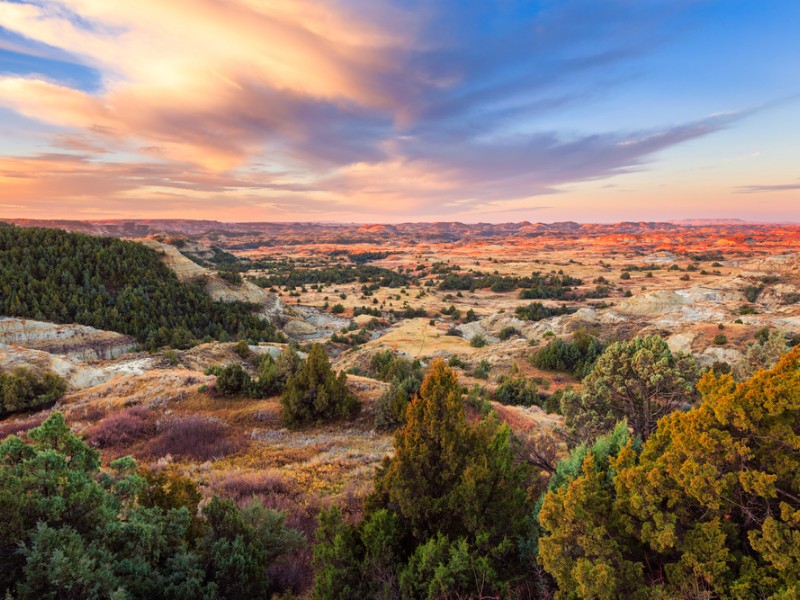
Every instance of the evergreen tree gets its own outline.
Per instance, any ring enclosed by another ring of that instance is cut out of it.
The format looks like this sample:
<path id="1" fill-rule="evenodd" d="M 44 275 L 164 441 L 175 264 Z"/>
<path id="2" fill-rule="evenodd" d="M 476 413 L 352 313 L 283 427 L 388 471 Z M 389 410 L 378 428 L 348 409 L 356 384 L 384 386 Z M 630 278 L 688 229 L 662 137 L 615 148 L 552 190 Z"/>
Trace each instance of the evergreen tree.
<path id="1" fill-rule="evenodd" d="M 407 407 L 405 425 L 395 433 L 395 455 L 386 461 L 376 477 L 376 491 L 367 503 L 367 515 L 357 528 L 342 522 L 339 512 L 321 517 L 315 550 L 318 573 L 314 598 L 400 598 L 481 597 L 494 594 L 509 595 L 513 585 L 528 574 L 519 548 L 529 511 L 524 485 L 527 470 L 517 462 L 511 444 L 509 429 L 492 417 L 470 425 L 465 417 L 460 388 L 454 372 L 440 360 L 433 364 L 418 394 Z M 346 595 L 333 583 L 338 577 L 346 583 Z"/>
<path id="2" fill-rule="evenodd" d="M 11 435 L 0 444 L 0 581 L 2 596 L 24 599 L 140 599 L 145 600 L 267 598 L 274 591 L 268 577 L 269 568 L 302 543 L 302 534 L 285 526 L 282 514 L 254 504 L 239 510 L 232 502 L 214 499 L 197 515 L 200 494 L 196 485 L 182 477 L 166 474 L 139 474 L 131 457 L 114 460 L 107 470 L 100 471 L 99 454 L 67 428 L 63 415 L 57 412 L 27 434 L 27 441 Z"/>
<path id="3" fill-rule="evenodd" d="M 585 441 L 611 430 L 616 422 L 625 419 L 638 437 L 647 439 L 655 429 L 659 419 L 675 410 L 690 407 L 696 396 L 695 387 L 699 377 L 698 367 L 691 357 L 680 353 L 673 355 L 665 341 L 657 335 L 611 344 L 597 360 L 590 374 L 585 378 L 582 395 L 568 394 L 562 398 L 561 409 L 574 440 Z"/>
<path id="4" fill-rule="evenodd" d="M 339 418 L 351 417 L 359 408 L 359 401 L 347 388 L 346 374 L 342 371 L 337 375 L 332 369 L 330 362 L 321 345 L 314 344 L 304 362 L 295 375 L 289 377 L 281 399 L 283 420 L 289 425 L 304 425 Z"/>
<path id="5" fill-rule="evenodd" d="M 282 339 L 272 324 L 255 314 L 257 306 L 239 302 L 213 302 L 204 288 L 204 280 L 181 282 L 156 251 L 136 242 L 90 236 L 53 229 L 11 227 L 0 227 L 0 281 L 4 282 L 0 300 L 0 314 L 65 323 L 78 323 L 131 335 L 151 349 L 166 345 L 184 349 L 207 337 L 223 341 L 231 338 L 276 341 Z"/>
<path id="6" fill-rule="evenodd" d="M 40 375 L 25 367 L 18 367 L 9 372 L 0 372 L 0 414 L 28 410 L 46 405 L 55 402 L 63 396 L 67 388 L 67 382 L 55 373 L 49 372 Z"/>

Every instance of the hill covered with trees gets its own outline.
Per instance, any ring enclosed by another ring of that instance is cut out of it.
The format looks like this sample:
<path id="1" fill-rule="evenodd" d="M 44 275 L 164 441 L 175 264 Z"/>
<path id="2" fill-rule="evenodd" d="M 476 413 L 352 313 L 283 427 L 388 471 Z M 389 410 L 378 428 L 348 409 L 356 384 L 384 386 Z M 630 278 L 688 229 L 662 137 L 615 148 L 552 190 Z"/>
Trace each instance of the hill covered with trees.
<path id="1" fill-rule="evenodd" d="M 77 323 L 132 335 L 149 348 L 164 346 L 187 347 L 203 339 L 273 341 L 280 337 L 274 326 L 254 314 L 255 306 L 238 302 L 225 303 L 212 301 L 204 289 L 202 282 L 182 282 L 162 261 L 157 252 L 139 243 L 90 236 L 58 230 L 1 226 L 0 235 L 0 314 L 61 323 Z"/>

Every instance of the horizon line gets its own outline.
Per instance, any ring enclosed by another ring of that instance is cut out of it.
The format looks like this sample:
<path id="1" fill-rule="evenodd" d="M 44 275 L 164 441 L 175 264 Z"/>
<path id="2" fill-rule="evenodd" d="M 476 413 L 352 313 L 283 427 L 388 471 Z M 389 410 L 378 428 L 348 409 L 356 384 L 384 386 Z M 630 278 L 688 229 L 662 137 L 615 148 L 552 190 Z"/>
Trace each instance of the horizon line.
<path id="1" fill-rule="evenodd" d="M 243 225 L 276 224 L 284 225 L 297 224 L 332 225 L 344 226 L 351 225 L 375 225 L 384 226 L 442 224 L 473 225 L 554 225 L 572 223 L 579 225 L 616 225 L 628 223 L 633 224 L 666 224 L 692 226 L 725 225 L 800 225 L 800 221 L 768 221 L 746 220 L 734 217 L 683 218 L 664 220 L 644 220 L 586 221 L 572 220 L 546 221 L 469 221 L 447 220 L 417 220 L 390 222 L 370 221 L 304 220 L 281 220 L 227 221 L 216 219 L 211 219 L 176 217 L 133 217 L 107 218 L 43 218 L 21 217 L 0 217 L 0 222 L 12 223 L 23 222 L 55 223 L 60 222 L 85 223 L 119 223 L 130 222 L 175 221 L 199 223 L 206 222 L 227 225 Z"/>

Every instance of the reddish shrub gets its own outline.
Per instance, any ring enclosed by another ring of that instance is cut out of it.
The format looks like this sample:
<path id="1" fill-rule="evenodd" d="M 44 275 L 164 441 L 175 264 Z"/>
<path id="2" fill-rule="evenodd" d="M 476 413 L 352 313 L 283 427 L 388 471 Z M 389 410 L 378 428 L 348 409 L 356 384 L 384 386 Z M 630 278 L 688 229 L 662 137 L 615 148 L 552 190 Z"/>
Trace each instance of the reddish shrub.
<path id="1" fill-rule="evenodd" d="M 147 456 L 162 457 L 166 455 L 203 462 L 220 458 L 241 450 L 247 444 L 242 435 L 232 431 L 228 426 L 220 421 L 197 415 L 190 415 L 169 420 L 159 424 L 159 434 L 148 443 L 142 454 Z"/>
<path id="2" fill-rule="evenodd" d="M 221 487 L 225 495 L 238 503 L 245 500 L 249 500 L 254 496 L 261 498 L 263 503 L 264 498 L 276 494 L 287 494 L 290 489 L 284 478 L 278 471 L 272 470 L 241 473 L 231 472 L 226 474 L 221 481 Z"/>
<path id="3" fill-rule="evenodd" d="M 107 415 L 107 410 L 95 405 L 88 405 L 73 410 L 67 415 L 69 421 L 78 421 L 97 422 Z"/>
<path id="4" fill-rule="evenodd" d="M 88 433 L 87 440 L 91 445 L 101 448 L 124 448 L 155 434 L 156 428 L 151 411 L 139 406 L 112 414 L 93 427 Z"/>
<path id="5" fill-rule="evenodd" d="M 37 427 L 43 423 L 47 414 L 41 414 L 21 420 L 16 420 L 0 422 L 0 440 L 12 435 L 17 435 L 25 433 L 31 429 Z"/>

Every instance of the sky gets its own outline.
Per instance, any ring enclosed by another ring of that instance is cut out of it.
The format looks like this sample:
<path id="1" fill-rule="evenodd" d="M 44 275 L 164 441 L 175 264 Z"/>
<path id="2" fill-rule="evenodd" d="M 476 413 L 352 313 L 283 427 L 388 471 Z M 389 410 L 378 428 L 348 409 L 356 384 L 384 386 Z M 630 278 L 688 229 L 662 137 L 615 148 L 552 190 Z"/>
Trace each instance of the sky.
<path id="1" fill-rule="evenodd" d="M 225 221 L 467 222 L 552 221 L 604 222 L 727 217 L 766 222 L 800 222 L 800 5 L 797 0 L 229 0 L 0 0 L 0 218 L 70 219 L 197 218 Z"/>

